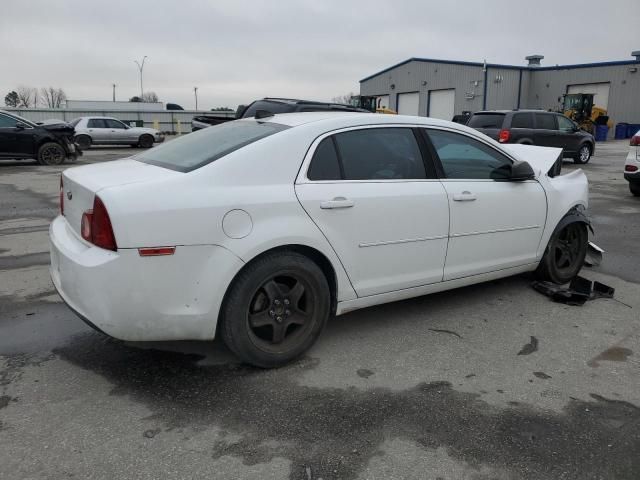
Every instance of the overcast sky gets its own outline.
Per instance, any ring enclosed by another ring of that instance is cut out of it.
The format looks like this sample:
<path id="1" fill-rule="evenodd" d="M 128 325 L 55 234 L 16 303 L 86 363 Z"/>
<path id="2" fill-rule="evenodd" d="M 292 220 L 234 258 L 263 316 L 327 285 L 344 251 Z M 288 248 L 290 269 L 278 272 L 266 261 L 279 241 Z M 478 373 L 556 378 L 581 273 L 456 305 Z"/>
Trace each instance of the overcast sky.
<path id="1" fill-rule="evenodd" d="M 111 100 L 113 82 L 117 84 L 117 100 L 125 100 L 140 92 L 139 75 L 133 60 L 148 56 L 144 71 L 144 89 L 157 92 L 161 101 L 178 103 L 187 108 L 194 108 L 193 86 L 199 86 L 199 108 L 237 105 L 264 96 L 282 96 L 324 100 L 359 89 L 359 79 L 413 56 L 523 65 L 526 54 L 544 54 L 543 65 L 631 59 L 630 51 L 640 49 L 640 14 L 638 0 L 602 1 L 551 1 L 545 0 L 511 1 L 403 0 L 389 1 L 315 0 L 231 1 L 127 0 L 21 0 L 3 2 L 0 18 L 0 98 L 20 85 L 62 87 L 70 99 Z"/>

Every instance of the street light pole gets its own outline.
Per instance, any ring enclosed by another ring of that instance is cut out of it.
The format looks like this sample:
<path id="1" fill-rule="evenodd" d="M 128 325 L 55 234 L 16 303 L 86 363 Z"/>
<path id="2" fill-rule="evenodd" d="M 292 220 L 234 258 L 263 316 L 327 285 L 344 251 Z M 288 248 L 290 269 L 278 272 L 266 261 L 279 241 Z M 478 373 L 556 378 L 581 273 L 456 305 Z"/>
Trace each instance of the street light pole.
<path id="1" fill-rule="evenodd" d="M 145 62 L 145 61 L 147 57 L 146 54 L 143 58 L 141 63 L 136 60 L 134 60 L 134 64 L 135 62 L 138 67 L 140 76 L 140 89 L 141 92 L 140 96 L 142 102 L 143 98 L 142 98 L 144 94 L 143 89 L 143 70 Z"/>
<path id="2" fill-rule="evenodd" d="M 115 82 L 113 85 L 112 83 L 113 91 L 113 102 L 117 101 L 116 100 L 116 96 L 115 92 L 117 84 L 116 86 Z"/>
<path id="3" fill-rule="evenodd" d="M 198 87 L 194 87 L 195 105 L 195 109 L 198 110 L 198 100 L 197 93 Z"/>

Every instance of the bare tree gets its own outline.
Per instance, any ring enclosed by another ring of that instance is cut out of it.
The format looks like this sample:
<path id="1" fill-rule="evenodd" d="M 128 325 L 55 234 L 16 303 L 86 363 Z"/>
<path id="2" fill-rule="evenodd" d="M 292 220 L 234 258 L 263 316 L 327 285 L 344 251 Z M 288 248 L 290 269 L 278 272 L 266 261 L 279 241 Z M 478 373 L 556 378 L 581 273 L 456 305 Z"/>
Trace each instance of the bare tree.
<path id="1" fill-rule="evenodd" d="M 36 88 L 24 86 L 19 86 L 16 91 L 18 98 L 19 102 L 18 107 L 22 108 L 26 108 L 35 107 L 37 104 L 37 99 L 38 93 Z"/>
<path id="2" fill-rule="evenodd" d="M 141 98 L 141 101 L 147 103 L 154 103 L 159 101 L 159 99 L 156 93 L 152 91 L 150 91 L 144 93 Z"/>
<path id="3" fill-rule="evenodd" d="M 350 104 L 351 100 L 351 98 L 355 96 L 354 92 L 350 92 L 348 93 L 343 95 L 337 96 L 332 98 L 332 102 L 336 103 L 345 104 Z"/>
<path id="4" fill-rule="evenodd" d="M 67 98 L 66 93 L 60 88 L 48 87 L 44 87 L 40 89 L 40 97 L 45 105 L 49 108 L 60 108 L 62 104 Z"/>

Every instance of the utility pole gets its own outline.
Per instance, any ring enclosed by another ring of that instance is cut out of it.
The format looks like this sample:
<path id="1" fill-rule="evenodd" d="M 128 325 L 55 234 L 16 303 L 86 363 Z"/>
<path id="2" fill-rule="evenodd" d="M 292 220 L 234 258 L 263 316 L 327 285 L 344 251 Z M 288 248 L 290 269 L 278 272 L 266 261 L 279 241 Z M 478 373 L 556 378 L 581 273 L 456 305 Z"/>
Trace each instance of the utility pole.
<path id="1" fill-rule="evenodd" d="M 194 87 L 195 105 L 195 109 L 198 110 L 198 100 L 197 93 L 198 87 Z"/>
<path id="2" fill-rule="evenodd" d="M 113 90 L 113 102 L 116 102 L 116 96 L 115 92 L 116 88 L 117 85 L 114 83 L 112 84 Z"/>
<path id="3" fill-rule="evenodd" d="M 142 98 L 144 94 L 143 89 L 143 70 L 145 62 L 145 61 L 147 57 L 146 54 L 143 58 L 141 63 L 134 59 L 134 63 L 138 66 L 140 78 L 140 96 L 142 102 L 143 98 Z"/>

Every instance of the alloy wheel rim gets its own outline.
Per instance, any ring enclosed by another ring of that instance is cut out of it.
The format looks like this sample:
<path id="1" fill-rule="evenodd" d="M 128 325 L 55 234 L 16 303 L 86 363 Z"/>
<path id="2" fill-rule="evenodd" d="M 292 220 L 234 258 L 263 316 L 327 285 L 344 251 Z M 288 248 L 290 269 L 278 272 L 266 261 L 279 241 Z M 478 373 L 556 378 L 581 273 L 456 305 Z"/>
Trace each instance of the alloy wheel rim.
<path id="1" fill-rule="evenodd" d="M 247 320 L 251 339 L 256 346 L 267 351 L 279 351 L 286 350 L 298 344 L 312 326 L 312 319 L 315 307 L 308 285 L 301 279 L 296 276 L 287 274 L 271 277 L 264 282 L 253 295 L 249 305 Z"/>
<path id="2" fill-rule="evenodd" d="M 575 225 L 570 225 L 563 229 L 556 241 L 554 247 L 554 259 L 556 267 L 560 270 L 569 270 L 575 267 L 575 261 L 579 258 L 580 248 L 580 237 L 578 226 L 574 224 Z"/>
<path id="3" fill-rule="evenodd" d="M 585 146 L 581 149 L 580 153 L 580 157 L 583 162 L 587 161 L 589 157 L 589 151 L 588 147 Z"/>
<path id="4" fill-rule="evenodd" d="M 54 147 L 47 147 L 43 152 L 42 159 L 43 157 L 44 162 L 49 164 L 52 163 L 60 163 L 61 157 L 62 159 L 62 154 L 58 148 Z"/>

